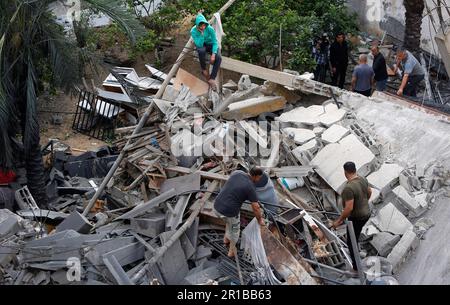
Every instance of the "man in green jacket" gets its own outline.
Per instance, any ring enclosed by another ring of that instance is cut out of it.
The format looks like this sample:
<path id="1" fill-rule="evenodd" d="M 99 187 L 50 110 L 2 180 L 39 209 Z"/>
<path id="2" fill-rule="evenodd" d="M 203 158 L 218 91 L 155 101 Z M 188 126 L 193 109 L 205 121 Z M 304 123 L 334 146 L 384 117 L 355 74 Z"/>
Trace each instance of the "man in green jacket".
<path id="1" fill-rule="evenodd" d="M 199 13 L 196 18 L 195 25 L 191 30 L 191 36 L 196 46 L 202 71 L 203 74 L 210 85 L 215 91 L 216 85 L 215 79 L 219 70 L 221 63 L 221 58 L 219 46 L 216 36 L 216 32 L 203 15 Z M 211 54 L 210 62 L 213 66 L 212 72 L 210 75 L 206 63 L 206 55 L 207 53 Z"/>

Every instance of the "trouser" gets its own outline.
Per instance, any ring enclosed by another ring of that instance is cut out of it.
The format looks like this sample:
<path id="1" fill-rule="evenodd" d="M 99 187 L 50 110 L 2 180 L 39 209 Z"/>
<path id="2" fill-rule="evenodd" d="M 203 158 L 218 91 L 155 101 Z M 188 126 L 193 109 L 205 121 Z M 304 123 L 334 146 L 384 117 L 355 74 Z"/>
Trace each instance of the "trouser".
<path id="1" fill-rule="evenodd" d="M 325 64 L 318 64 L 315 70 L 314 75 L 314 79 L 317 81 L 321 82 L 325 82 L 326 75 L 326 71 L 327 67 Z"/>
<path id="2" fill-rule="evenodd" d="M 357 243 L 356 248 L 359 249 L 358 242 L 362 229 L 368 220 L 370 216 L 368 216 L 368 217 L 360 219 L 350 218 L 347 220 L 352 221 L 356 240 Z M 352 261 L 352 265 L 354 270 L 357 270 L 357 266 L 355 256 L 355 254 L 353 251 L 353 249 L 350 236 L 348 229 L 347 230 L 347 243 Z M 359 255 L 359 251 L 357 254 L 356 255 Z"/>
<path id="3" fill-rule="evenodd" d="M 376 90 L 381 92 L 386 90 L 387 84 L 387 79 L 383 80 L 381 80 L 376 82 Z"/>
<path id="4" fill-rule="evenodd" d="M 240 214 L 234 217 L 228 217 L 223 215 L 214 209 L 215 214 L 220 218 L 225 221 L 226 226 L 225 231 L 225 237 L 229 239 L 234 245 L 236 245 L 239 239 L 240 233 Z"/>
<path id="5" fill-rule="evenodd" d="M 206 44 L 201 48 L 197 48 L 197 50 L 201 67 L 202 71 L 207 70 L 206 59 L 206 54 L 212 54 L 212 45 L 210 44 Z M 221 63 L 222 59 L 221 58 L 220 50 L 219 48 L 217 55 L 216 53 L 216 58 L 214 63 L 212 72 L 210 75 L 210 79 L 216 80 L 215 79 L 218 73 Z"/>
<path id="6" fill-rule="evenodd" d="M 333 86 L 337 86 L 342 89 L 344 88 L 345 81 L 347 68 L 347 65 L 343 66 L 337 66 L 336 69 L 336 74 L 335 72 L 332 76 L 332 84 Z"/>
<path id="7" fill-rule="evenodd" d="M 424 75 L 411 75 L 408 77 L 408 81 L 404 89 L 403 94 L 408 96 L 415 97 L 416 97 L 417 93 L 417 88 L 420 82 L 424 79 Z"/>
<path id="8" fill-rule="evenodd" d="M 368 89 L 370 90 L 362 91 L 355 90 L 355 92 L 361 94 L 365 96 L 370 97 L 372 92 L 372 89 Z"/>

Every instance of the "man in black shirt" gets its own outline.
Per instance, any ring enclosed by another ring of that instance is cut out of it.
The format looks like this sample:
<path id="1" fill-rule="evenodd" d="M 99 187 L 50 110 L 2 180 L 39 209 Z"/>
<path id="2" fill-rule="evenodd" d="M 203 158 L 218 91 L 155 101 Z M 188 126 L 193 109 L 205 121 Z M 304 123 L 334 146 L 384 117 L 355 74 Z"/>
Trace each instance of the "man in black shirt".
<path id="1" fill-rule="evenodd" d="M 257 168 L 253 168 L 248 174 L 240 170 L 233 172 L 216 198 L 214 204 L 214 209 L 216 214 L 226 222 L 226 229 L 224 241 L 227 245 L 231 243 L 228 256 L 232 257 L 236 254 L 235 247 L 238 241 L 240 233 L 240 210 L 243 203 L 248 200 L 251 204 L 254 213 L 260 225 L 264 225 L 264 221 L 258 201 L 258 197 L 255 189 L 254 182 L 258 181 L 263 173 L 261 169 Z"/>
<path id="2" fill-rule="evenodd" d="M 379 91 L 385 91 L 386 89 L 387 82 L 388 78 L 388 75 L 386 67 L 386 62 L 384 56 L 380 53 L 378 45 L 374 45 L 371 47 L 371 51 L 374 57 L 373 64 L 373 69 L 375 73 L 376 90 Z"/>
<path id="3" fill-rule="evenodd" d="M 338 85 L 339 88 L 343 89 L 344 87 L 348 62 L 348 45 L 345 39 L 345 33 L 340 33 L 336 35 L 335 42 L 331 45 L 330 50 L 330 60 L 332 71 L 332 85 L 334 86 Z"/>

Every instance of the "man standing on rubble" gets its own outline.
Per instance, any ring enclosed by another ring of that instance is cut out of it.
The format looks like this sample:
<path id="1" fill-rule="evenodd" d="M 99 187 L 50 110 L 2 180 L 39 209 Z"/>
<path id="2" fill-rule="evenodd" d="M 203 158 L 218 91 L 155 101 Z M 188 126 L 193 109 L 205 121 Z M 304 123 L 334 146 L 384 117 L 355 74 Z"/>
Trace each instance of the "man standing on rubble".
<path id="1" fill-rule="evenodd" d="M 226 228 L 224 240 L 225 244 L 230 246 L 228 254 L 229 257 L 233 257 L 237 254 L 236 245 L 239 239 L 240 231 L 240 210 L 243 203 L 247 200 L 251 202 L 251 206 L 259 224 L 264 226 L 264 221 L 258 201 L 254 183 L 263 172 L 259 169 L 254 168 L 250 170 L 249 174 L 239 170 L 234 171 L 229 177 L 227 181 L 216 198 L 214 204 L 214 210 L 217 216 L 224 220 L 226 224 Z"/>
<path id="2" fill-rule="evenodd" d="M 338 219 L 332 225 L 335 229 L 342 224 L 346 218 L 352 222 L 356 239 L 358 241 L 362 229 L 370 217 L 370 210 L 368 201 L 372 193 L 371 189 L 366 178 L 358 176 L 356 172 L 356 166 L 354 162 L 346 162 L 344 165 L 344 174 L 347 180 L 347 183 L 342 193 L 342 198 L 344 205 L 344 210 Z M 353 252 L 349 231 L 347 229 L 347 242 L 352 261 L 353 269 L 355 272 L 357 269 L 355 255 Z M 355 254 L 359 256 L 359 253 Z"/>
<path id="3" fill-rule="evenodd" d="M 374 79 L 376 83 L 376 90 L 381 92 L 386 90 L 388 76 L 385 59 L 383 55 L 379 50 L 379 46 L 376 44 L 371 47 L 371 52 L 374 58 L 372 67 L 374 71 L 375 74 Z"/>
<path id="4" fill-rule="evenodd" d="M 211 87 L 215 90 L 217 89 L 215 80 L 221 64 L 221 57 L 220 50 L 215 31 L 203 15 L 204 14 L 199 13 L 196 18 L 195 25 L 191 30 L 191 36 L 196 46 L 202 71 L 203 74 L 206 79 Z M 211 54 L 210 60 L 210 64 L 214 66 L 211 74 L 209 74 L 209 70 L 206 64 L 206 55 L 207 53 Z"/>
<path id="5" fill-rule="evenodd" d="M 374 78 L 374 72 L 372 68 L 367 63 L 367 55 L 362 53 L 359 57 L 359 65 L 355 67 L 353 72 L 351 84 L 352 84 L 352 91 L 363 95 L 369 97 L 372 92 L 372 85 Z"/>
<path id="6" fill-rule="evenodd" d="M 345 39 L 345 34 L 341 32 L 336 35 L 335 42 L 331 44 L 330 51 L 330 58 L 332 78 L 332 85 L 337 86 L 342 89 L 344 88 L 345 81 L 349 55 L 348 52 L 348 45 Z"/>
<path id="7" fill-rule="evenodd" d="M 425 73 L 424 69 L 416 58 L 408 51 L 405 48 L 401 47 L 397 50 L 397 63 L 393 72 L 396 73 L 400 66 L 403 68 L 403 75 L 401 84 L 397 92 L 398 96 L 405 95 L 413 97 L 416 97 L 417 93 L 417 88 L 420 82 L 424 79 Z"/>

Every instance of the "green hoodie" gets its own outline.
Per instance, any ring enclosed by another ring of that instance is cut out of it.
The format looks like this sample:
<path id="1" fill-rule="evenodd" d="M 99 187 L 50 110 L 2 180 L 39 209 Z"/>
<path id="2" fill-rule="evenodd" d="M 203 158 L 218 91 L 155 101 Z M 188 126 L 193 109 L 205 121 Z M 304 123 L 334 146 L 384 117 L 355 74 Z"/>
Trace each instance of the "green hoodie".
<path id="1" fill-rule="evenodd" d="M 198 14 L 196 18 L 195 24 L 196 24 L 191 30 L 191 35 L 197 48 L 202 48 L 206 44 L 211 44 L 212 46 L 212 53 L 217 54 L 218 52 L 219 47 L 215 31 L 212 26 L 211 26 L 203 15 L 204 14 Z M 201 22 L 208 24 L 204 31 L 203 35 L 197 28 Z"/>

